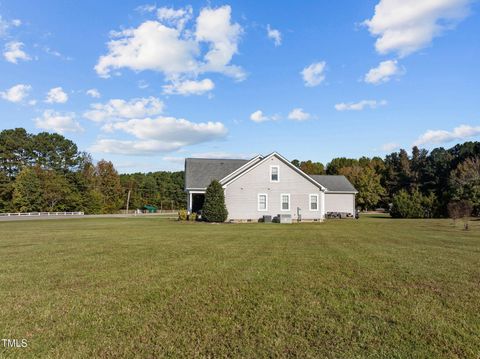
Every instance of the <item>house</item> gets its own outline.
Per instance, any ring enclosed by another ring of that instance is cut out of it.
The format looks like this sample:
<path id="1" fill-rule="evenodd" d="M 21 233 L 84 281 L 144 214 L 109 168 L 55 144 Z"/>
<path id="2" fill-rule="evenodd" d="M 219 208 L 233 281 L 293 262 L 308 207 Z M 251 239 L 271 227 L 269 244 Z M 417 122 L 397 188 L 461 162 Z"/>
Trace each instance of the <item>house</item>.
<path id="1" fill-rule="evenodd" d="M 202 208 L 206 189 L 212 180 L 216 179 L 222 184 L 225 194 L 225 200 L 228 211 L 228 220 L 251 220 L 256 221 L 266 215 L 276 216 L 280 214 L 290 214 L 293 219 L 312 220 L 323 220 L 328 212 L 342 212 L 355 216 L 355 196 L 357 192 L 350 182 L 343 176 L 317 175 L 308 175 L 278 153 L 274 152 L 266 156 L 259 155 L 249 160 L 233 159 L 216 159 L 186 158 L 185 163 L 185 190 L 187 194 L 187 208 L 189 212 L 198 212 Z"/>

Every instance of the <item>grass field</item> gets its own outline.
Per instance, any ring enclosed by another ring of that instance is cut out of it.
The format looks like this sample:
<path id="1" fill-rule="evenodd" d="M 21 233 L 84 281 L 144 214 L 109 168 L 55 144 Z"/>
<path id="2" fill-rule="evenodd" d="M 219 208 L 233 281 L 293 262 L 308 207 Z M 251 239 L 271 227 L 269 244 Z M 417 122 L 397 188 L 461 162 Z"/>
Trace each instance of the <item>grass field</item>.
<path id="1" fill-rule="evenodd" d="M 158 218 L 83 219 L 0 223 L 0 338 L 28 339 L 28 348 L 7 349 L 0 345 L 0 357 L 39 358 L 201 357 L 404 358 L 480 358 L 480 221 L 471 222 L 471 231 L 464 231 L 449 220 L 395 220 L 379 217 L 369 217 L 358 220 L 334 220 L 323 223 L 286 225 L 270 224 L 226 224 L 184 223 Z"/>

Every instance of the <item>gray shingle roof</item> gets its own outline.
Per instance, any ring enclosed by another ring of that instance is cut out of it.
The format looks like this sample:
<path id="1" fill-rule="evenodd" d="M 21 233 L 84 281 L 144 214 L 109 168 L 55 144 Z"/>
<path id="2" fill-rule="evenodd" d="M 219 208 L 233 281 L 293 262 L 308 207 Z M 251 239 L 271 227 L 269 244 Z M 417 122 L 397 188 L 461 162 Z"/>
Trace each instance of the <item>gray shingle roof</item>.
<path id="1" fill-rule="evenodd" d="M 185 163 L 185 188 L 198 189 L 207 188 L 213 179 L 220 180 L 236 170 L 246 164 L 250 160 L 236 159 L 216 159 L 194 158 L 186 158 Z M 351 192 L 356 192 L 356 190 L 344 175 L 310 175 L 311 178 L 322 185 L 327 188 L 328 191 Z"/>
<path id="2" fill-rule="evenodd" d="M 236 159 L 213 159 L 191 158 L 186 158 L 185 163 L 185 188 L 206 188 L 213 179 L 220 180 L 245 164 L 250 160 Z"/>
<path id="3" fill-rule="evenodd" d="M 310 175 L 314 180 L 326 187 L 328 191 L 337 191 L 352 192 L 356 192 L 356 190 L 346 177 L 342 175 Z"/>

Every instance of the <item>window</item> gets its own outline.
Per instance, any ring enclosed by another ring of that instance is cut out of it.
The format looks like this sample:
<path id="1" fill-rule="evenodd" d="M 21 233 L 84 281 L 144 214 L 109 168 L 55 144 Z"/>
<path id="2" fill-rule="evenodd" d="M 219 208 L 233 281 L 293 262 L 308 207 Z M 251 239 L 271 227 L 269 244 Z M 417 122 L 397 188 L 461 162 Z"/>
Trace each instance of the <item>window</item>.
<path id="1" fill-rule="evenodd" d="M 290 194 L 281 194 L 281 210 L 284 211 L 289 211 L 290 209 Z"/>
<path id="2" fill-rule="evenodd" d="M 258 210 L 261 211 L 267 211 L 268 209 L 268 198 L 267 194 L 258 194 Z"/>
<path id="3" fill-rule="evenodd" d="M 319 198 L 318 194 L 311 194 L 310 197 L 310 210 L 313 211 L 318 211 L 319 207 L 318 202 L 319 202 Z"/>
<path id="4" fill-rule="evenodd" d="M 273 182 L 279 182 L 279 166 L 270 166 L 270 181 Z"/>

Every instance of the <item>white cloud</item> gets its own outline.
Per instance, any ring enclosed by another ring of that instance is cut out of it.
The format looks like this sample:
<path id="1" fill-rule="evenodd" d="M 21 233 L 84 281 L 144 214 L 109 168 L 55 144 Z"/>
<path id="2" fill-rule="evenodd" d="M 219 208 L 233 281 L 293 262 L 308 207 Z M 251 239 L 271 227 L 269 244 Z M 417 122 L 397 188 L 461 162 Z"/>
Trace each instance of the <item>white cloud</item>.
<path id="1" fill-rule="evenodd" d="M 157 16 L 161 22 L 166 23 L 164 24 L 172 25 L 182 31 L 187 22 L 192 18 L 193 10 L 191 6 L 189 6 L 184 8 L 178 9 L 169 8 L 165 7 L 159 8 L 157 11 Z"/>
<path id="2" fill-rule="evenodd" d="M 282 38 L 281 33 L 279 30 L 271 28 L 269 24 L 267 26 L 267 36 L 274 41 L 274 45 L 277 47 L 280 46 L 282 42 Z"/>
<path id="3" fill-rule="evenodd" d="M 360 111 L 367 107 L 373 109 L 374 109 L 381 106 L 385 106 L 388 102 L 384 100 L 380 101 L 372 100 L 363 100 L 355 103 L 352 102 L 348 103 L 340 103 L 335 105 L 335 109 L 338 111 Z"/>
<path id="4" fill-rule="evenodd" d="M 63 91 L 62 87 L 56 87 L 51 89 L 50 89 L 45 100 L 46 103 L 66 103 L 68 100 L 68 95 Z"/>
<path id="5" fill-rule="evenodd" d="M 302 108 L 294 108 L 288 115 L 288 119 L 298 121 L 304 121 L 309 119 L 312 117 L 309 113 L 305 112 L 304 112 Z"/>
<path id="6" fill-rule="evenodd" d="M 17 27 L 21 25 L 22 24 L 21 20 L 17 19 L 11 20 L 12 21 L 6 20 L 4 20 L 0 14 L 0 37 L 3 37 L 7 35 L 9 29 L 13 26 L 13 27 Z"/>
<path id="7" fill-rule="evenodd" d="M 37 128 L 49 131 L 53 131 L 62 134 L 66 132 L 82 132 L 83 130 L 78 121 L 75 120 L 75 113 L 62 113 L 51 110 L 45 110 L 42 115 L 42 117 L 35 118 L 34 121 Z"/>
<path id="8" fill-rule="evenodd" d="M 202 73 L 209 72 L 223 73 L 239 80 L 243 79 L 245 75 L 241 68 L 230 64 L 231 59 L 238 50 L 238 43 L 242 30 L 241 25 L 231 22 L 231 6 L 224 6 L 217 8 L 203 8 L 196 20 L 196 28 L 185 29 L 177 23 L 181 20 L 188 21 L 191 11 L 183 9 L 178 10 L 162 8 L 158 11 L 159 21 L 145 21 L 136 28 L 132 28 L 110 34 L 112 38 L 108 43 L 108 53 L 100 57 L 94 70 L 102 77 L 109 77 L 112 70 L 126 68 L 136 71 L 150 70 L 162 72 L 168 80 L 176 79 L 185 77 L 194 78 Z M 203 50 L 204 46 L 208 44 L 208 50 Z"/>
<path id="9" fill-rule="evenodd" d="M 144 118 L 144 117 L 157 115 L 163 112 L 164 107 L 164 103 L 157 98 L 153 97 L 147 98 L 135 98 L 128 101 L 121 99 L 112 99 L 105 103 L 97 103 L 90 105 L 91 109 L 84 113 L 84 117 L 95 122 L 103 122 L 101 121 L 109 122 L 135 118 Z"/>
<path id="10" fill-rule="evenodd" d="M 377 52 L 384 54 L 395 52 L 401 57 L 406 56 L 430 44 L 434 37 L 439 36 L 444 31 L 448 29 L 453 28 L 455 24 L 467 16 L 469 12 L 469 4 L 473 1 L 467 0 L 380 0 L 375 9 L 375 14 L 371 19 L 364 21 L 371 34 L 377 38 L 375 45 Z"/>
<path id="11" fill-rule="evenodd" d="M 450 142 L 456 140 L 465 140 L 472 137 L 480 135 L 480 126 L 460 125 L 451 131 L 441 130 L 428 130 L 417 139 L 414 143 L 415 147 L 416 146 L 422 145 L 430 143 L 445 143 Z"/>
<path id="12" fill-rule="evenodd" d="M 146 4 L 138 6 L 135 10 L 141 13 L 146 13 L 153 12 L 157 9 L 156 6 L 157 5 L 149 4 Z"/>
<path id="13" fill-rule="evenodd" d="M 393 77 L 402 75 L 405 71 L 404 69 L 398 66 L 397 60 L 387 60 L 383 61 L 375 68 L 370 69 L 368 73 L 365 75 L 364 80 L 366 83 L 375 84 L 379 84 L 387 82 Z"/>
<path id="14" fill-rule="evenodd" d="M 207 78 L 200 81 L 188 80 L 181 82 L 175 81 L 171 84 L 165 85 L 163 87 L 164 93 L 169 94 L 191 95 L 192 94 L 197 95 L 201 95 L 214 89 L 215 85 L 214 85 L 213 81 Z"/>
<path id="15" fill-rule="evenodd" d="M 169 76 L 185 72 L 193 74 L 198 66 L 195 60 L 195 56 L 199 53 L 198 45 L 192 40 L 186 39 L 182 39 L 179 30 L 175 28 L 170 28 L 156 21 L 146 21 L 137 28 L 124 30 L 114 35 L 112 40 L 108 44 L 109 51 L 107 55 L 103 55 L 99 59 L 95 69 L 98 74 L 103 77 L 109 77 L 112 69 L 129 68 L 135 71 L 150 70 L 162 72 Z"/>
<path id="16" fill-rule="evenodd" d="M 326 61 L 321 62 L 313 63 L 302 70 L 301 74 L 305 83 L 305 86 L 312 87 L 317 86 L 325 80 L 325 75 Z"/>
<path id="17" fill-rule="evenodd" d="M 155 119 L 148 118 L 142 119 L 134 119 L 123 122 L 112 123 L 110 126 L 111 130 L 121 131 L 134 136 L 136 140 L 101 139 L 90 149 L 94 152 L 100 152 L 137 155 L 146 154 L 155 154 L 159 152 L 166 152 L 175 151 L 187 146 L 224 138 L 227 133 L 226 127 L 221 122 L 216 122 L 194 123 L 184 119 L 179 119 L 172 117 L 160 117 Z"/>
<path id="18" fill-rule="evenodd" d="M 261 122 L 263 122 L 271 120 L 272 119 L 266 116 L 265 116 L 261 110 L 257 110 L 250 115 L 250 120 L 251 120 L 258 123 Z"/>
<path id="19" fill-rule="evenodd" d="M 93 98 L 100 98 L 101 96 L 100 92 L 97 89 L 93 88 L 88 90 L 87 89 L 86 94 L 89 96 Z"/>
<path id="20" fill-rule="evenodd" d="M 5 44 L 5 46 L 3 54 L 5 59 L 9 62 L 16 64 L 18 63 L 18 60 L 22 60 L 27 61 L 32 59 L 21 49 L 25 45 L 21 42 L 17 41 L 13 41 Z"/>
<path id="21" fill-rule="evenodd" d="M 391 143 L 386 143 L 381 146 L 381 150 L 385 152 L 390 152 L 395 150 L 399 148 L 400 146 L 399 144 L 394 142 L 389 142 Z"/>
<path id="22" fill-rule="evenodd" d="M 206 42 L 210 44 L 210 48 L 204 57 L 205 63 L 201 68 L 202 72 L 208 71 L 224 73 L 241 81 L 245 76 L 243 70 L 237 66 L 229 64 L 233 56 L 238 50 L 238 42 L 243 31 L 241 26 L 237 23 L 231 23 L 231 7 L 227 5 L 215 9 L 209 8 L 202 9 L 196 20 L 196 30 L 195 35 L 197 42 Z"/>
<path id="23" fill-rule="evenodd" d="M 27 98 L 32 87 L 30 85 L 22 84 L 18 84 L 2 92 L 0 92 L 0 96 L 5 100 L 16 103 L 22 102 L 25 98 Z"/>

